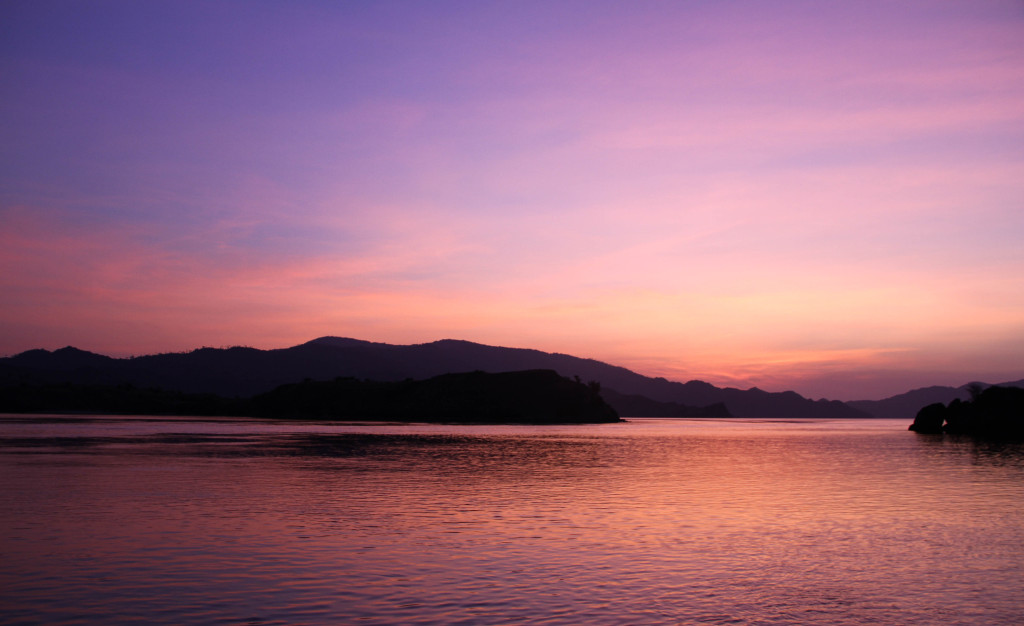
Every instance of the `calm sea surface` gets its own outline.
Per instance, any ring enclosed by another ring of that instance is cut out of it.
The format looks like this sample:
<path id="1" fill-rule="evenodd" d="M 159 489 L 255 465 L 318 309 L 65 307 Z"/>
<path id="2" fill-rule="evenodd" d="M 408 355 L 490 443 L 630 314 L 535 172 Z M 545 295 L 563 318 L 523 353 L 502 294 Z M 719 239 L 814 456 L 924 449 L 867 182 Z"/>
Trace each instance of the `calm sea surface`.
<path id="1" fill-rule="evenodd" d="M 0 622 L 7 624 L 194 623 L 221 624 L 580 624 L 1024 624 L 1024 449 L 908 433 L 906 420 L 631 420 L 625 424 L 562 427 L 326 424 L 182 418 L 34 417 L 0 416 Z"/>

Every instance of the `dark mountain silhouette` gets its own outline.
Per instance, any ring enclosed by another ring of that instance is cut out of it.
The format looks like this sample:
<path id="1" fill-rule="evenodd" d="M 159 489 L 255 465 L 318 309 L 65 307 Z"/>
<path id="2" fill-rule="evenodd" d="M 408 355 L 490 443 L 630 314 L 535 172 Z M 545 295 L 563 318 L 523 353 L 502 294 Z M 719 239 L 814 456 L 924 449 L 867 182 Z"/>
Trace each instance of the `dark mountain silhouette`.
<path id="1" fill-rule="evenodd" d="M 913 419 L 921 407 L 936 403 L 947 404 L 958 399 L 962 401 L 971 397 L 970 390 L 971 386 L 978 386 L 983 389 L 993 386 L 987 383 L 973 382 L 958 387 L 944 386 L 933 386 L 916 389 L 881 400 L 873 401 L 868 400 L 847 402 L 848 405 L 878 418 Z M 1006 387 L 1024 387 L 1024 380 L 1000 383 L 994 386 Z"/>
<path id="2" fill-rule="evenodd" d="M 208 393 L 187 393 L 154 388 L 141 388 L 130 384 L 110 385 L 63 383 L 23 383 L 0 387 L 0 411 L 18 413 L 63 412 L 89 412 L 119 414 L 230 416 L 319 419 L 397 420 L 490 423 L 600 423 L 620 421 L 617 414 L 599 395 L 597 387 L 565 378 L 550 370 L 532 370 L 493 374 L 478 372 L 441 375 L 430 379 L 381 382 L 342 378 L 286 384 L 251 398 L 227 398 Z"/>
<path id="3" fill-rule="evenodd" d="M 641 395 L 633 395 L 622 394 L 610 389 L 604 389 L 601 393 L 605 400 L 623 415 L 650 417 L 733 417 L 726 406 L 722 402 L 702 407 L 693 407 L 674 402 L 660 402 Z"/>
<path id="4" fill-rule="evenodd" d="M 19 368 L 45 370 L 58 369 L 65 371 L 87 371 L 93 369 L 97 370 L 115 366 L 119 360 L 113 358 L 81 350 L 69 346 L 51 352 L 43 349 L 30 350 L 5 360 Z"/>
<path id="5" fill-rule="evenodd" d="M 67 382 L 110 385 L 131 384 L 140 387 L 157 387 L 175 391 L 247 397 L 305 379 L 324 380 L 347 377 L 380 381 L 419 380 L 447 373 L 476 371 L 503 372 L 539 369 L 553 370 L 561 375 L 599 383 L 610 398 L 641 396 L 659 403 L 674 403 L 687 408 L 724 406 L 729 414 L 740 417 L 801 417 L 834 418 L 868 417 L 862 411 L 838 401 L 810 400 L 794 392 L 771 393 L 757 389 L 720 388 L 699 380 L 682 383 L 644 376 L 623 368 L 591 359 L 527 349 L 496 347 L 453 339 L 414 345 L 395 345 L 326 336 L 291 348 L 268 350 L 238 347 L 224 349 L 204 348 L 185 353 L 160 354 L 124 359 L 113 359 L 68 347 L 56 351 L 34 350 L 0 360 L 0 384 Z"/>
<path id="6" fill-rule="evenodd" d="M 91 413 L 131 415 L 241 416 L 250 414 L 246 399 L 226 398 L 209 393 L 193 394 L 156 388 L 144 388 L 129 384 L 109 385 L 62 382 L 58 383 L 22 383 L 0 387 L 0 412 L 11 413 Z"/>
<path id="7" fill-rule="evenodd" d="M 615 411 L 601 398 L 596 388 L 561 376 L 552 370 L 528 370 L 499 373 L 470 372 L 440 375 L 429 379 L 382 382 L 362 381 L 352 378 L 340 378 L 330 381 L 309 381 L 285 385 L 250 399 L 250 414 L 260 416 L 342 419 L 408 420 L 477 423 L 599 423 L 620 421 Z"/>
<path id="8" fill-rule="evenodd" d="M 947 405 L 936 403 L 923 407 L 917 414 L 909 429 L 922 434 L 937 434 L 944 433 L 973 436 L 989 439 L 1024 441 L 1024 388 L 1014 387 L 990 386 L 984 389 L 979 384 L 970 388 L 971 399 L 966 401 L 955 399 Z"/>

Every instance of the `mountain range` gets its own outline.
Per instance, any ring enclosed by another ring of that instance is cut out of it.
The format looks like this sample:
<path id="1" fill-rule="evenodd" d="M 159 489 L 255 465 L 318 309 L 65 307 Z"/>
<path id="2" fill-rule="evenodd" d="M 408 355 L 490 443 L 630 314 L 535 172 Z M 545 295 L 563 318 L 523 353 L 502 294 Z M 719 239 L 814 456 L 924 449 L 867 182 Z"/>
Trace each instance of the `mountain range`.
<path id="1" fill-rule="evenodd" d="M 248 347 L 202 348 L 183 353 L 166 353 L 127 358 L 114 358 L 70 347 L 54 350 L 31 350 L 0 360 L 0 385 L 60 383 L 103 385 L 127 384 L 191 393 L 211 393 L 227 397 L 248 397 L 269 391 L 281 385 L 309 380 L 330 380 L 347 377 L 377 381 L 420 380 L 444 374 L 478 371 L 495 372 L 548 369 L 567 377 L 600 383 L 603 398 L 623 416 L 794 417 L 838 418 L 883 417 L 912 419 L 918 409 L 928 404 L 968 397 L 967 387 L 927 387 L 882 400 L 845 402 L 808 399 L 792 391 L 768 392 L 758 389 L 721 388 L 702 381 L 677 382 L 658 377 L 647 377 L 627 369 L 591 359 L 529 349 L 498 347 L 451 339 L 412 345 L 397 345 L 334 337 L 323 337 L 290 348 L 263 350 Z M 1024 380 L 1003 385 L 1024 386 Z"/>

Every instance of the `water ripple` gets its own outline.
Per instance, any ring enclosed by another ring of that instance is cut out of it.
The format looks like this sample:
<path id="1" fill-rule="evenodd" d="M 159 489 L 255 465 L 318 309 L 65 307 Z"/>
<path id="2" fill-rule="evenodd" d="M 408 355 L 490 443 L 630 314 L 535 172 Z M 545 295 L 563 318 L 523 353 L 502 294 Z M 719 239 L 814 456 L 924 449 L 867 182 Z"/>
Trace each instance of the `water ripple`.
<path id="1" fill-rule="evenodd" d="M 898 423 L 664 420 L 603 427 L 461 427 L 429 425 L 329 425 L 241 421 L 85 419 L 64 423 L 57 420 L 0 422 L 0 520 L 3 526 L 0 596 L 4 623 L 393 624 L 609 624 L 702 623 L 706 624 L 1021 623 L 1024 573 L 1024 454 L 1019 447 L 988 447 L 951 439 L 922 439 Z"/>

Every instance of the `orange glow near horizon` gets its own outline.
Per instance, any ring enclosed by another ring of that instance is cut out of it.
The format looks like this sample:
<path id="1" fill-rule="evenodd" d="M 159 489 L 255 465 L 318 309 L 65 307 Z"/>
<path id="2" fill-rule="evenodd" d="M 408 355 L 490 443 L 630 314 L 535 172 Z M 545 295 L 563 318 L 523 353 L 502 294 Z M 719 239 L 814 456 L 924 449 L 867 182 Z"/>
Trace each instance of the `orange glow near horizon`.
<path id="1" fill-rule="evenodd" d="M 143 5 L 52 15 L 27 6 L 10 13 L 16 38 L 0 53 L 7 74 L 0 183 L 0 355 L 69 345 L 116 356 L 236 344 L 278 349 L 329 334 L 399 344 L 453 338 L 591 357 L 653 375 L 843 399 L 876 398 L 931 384 L 1008 381 L 1024 377 L 1024 150 L 1024 17 L 1013 3 L 996 1 L 804 8 L 752 1 L 745 11 L 718 5 L 588 9 L 585 16 L 559 7 L 475 7 L 465 16 L 445 6 L 391 13 L 377 7 L 326 6 L 318 18 L 271 5 L 254 9 L 250 26 L 224 25 L 204 7 L 181 7 L 176 19 L 159 19 Z M 267 26 L 284 21 L 293 27 L 267 38 Z M 132 38 L 148 32 L 160 46 Z"/>

